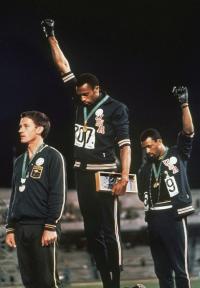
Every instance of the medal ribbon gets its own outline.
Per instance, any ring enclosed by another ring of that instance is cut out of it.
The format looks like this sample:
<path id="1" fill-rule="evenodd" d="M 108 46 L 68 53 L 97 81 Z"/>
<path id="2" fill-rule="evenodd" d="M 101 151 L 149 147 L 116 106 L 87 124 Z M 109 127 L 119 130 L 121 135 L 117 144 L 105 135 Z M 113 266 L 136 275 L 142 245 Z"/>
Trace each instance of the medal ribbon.
<path id="1" fill-rule="evenodd" d="M 160 175 L 162 162 L 161 160 L 159 164 L 158 170 L 157 171 L 156 166 L 154 162 L 152 165 L 154 176 L 157 182 L 158 180 Z M 166 147 L 166 151 L 165 152 L 160 158 L 162 160 L 164 159 L 167 154 L 168 150 L 168 147 Z"/>
<path id="2" fill-rule="evenodd" d="M 30 162 L 29 162 L 27 166 L 26 167 L 27 157 L 27 152 L 25 152 L 24 155 L 22 168 L 21 179 L 26 179 L 26 174 L 28 166 Z"/>
<path id="3" fill-rule="evenodd" d="M 83 108 L 84 116 L 84 126 L 88 125 L 87 124 L 87 122 L 89 119 L 96 111 L 109 97 L 109 95 L 106 95 L 102 100 L 95 105 L 88 115 L 87 114 L 87 107 L 85 107 Z"/>
<path id="4" fill-rule="evenodd" d="M 45 144 L 43 142 L 43 144 L 39 146 L 35 153 L 34 153 L 32 158 L 29 161 L 27 165 L 26 166 L 28 154 L 27 150 L 24 154 L 22 169 L 21 176 L 21 182 L 24 181 L 25 183 L 26 177 L 26 176 L 29 164 L 31 163 L 35 156 Z"/>

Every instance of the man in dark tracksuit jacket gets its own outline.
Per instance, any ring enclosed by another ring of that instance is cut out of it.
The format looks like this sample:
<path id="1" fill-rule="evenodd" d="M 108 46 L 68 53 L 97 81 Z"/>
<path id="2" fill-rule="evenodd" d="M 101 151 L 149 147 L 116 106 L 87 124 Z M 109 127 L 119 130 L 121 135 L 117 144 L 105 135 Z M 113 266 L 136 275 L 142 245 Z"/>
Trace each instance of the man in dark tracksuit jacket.
<path id="1" fill-rule="evenodd" d="M 28 111 L 22 113 L 19 126 L 20 141 L 27 145 L 27 151 L 18 157 L 14 164 L 12 184 L 12 191 L 7 219 L 6 232 L 6 243 L 11 247 L 17 247 L 17 253 L 20 271 L 24 286 L 28 288 L 54 288 L 61 287 L 57 272 L 56 255 L 56 250 L 57 242 L 60 232 L 60 226 L 59 222 L 61 218 L 65 203 L 66 177 L 64 158 L 60 152 L 54 148 L 45 144 L 43 140 L 48 134 L 50 127 L 50 123 L 48 117 L 43 113 L 36 111 Z"/>
<path id="2" fill-rule="evenodd" d="M 53 59 L 60 73 L 65 84 L 68 88 L 73 87 L 73 93 L 76 92 L 77 106 L 76 112 L 74 150 L 77 189 L 80 208 L 83 216 L 85 230 L 88 242 L 88 247 L 90 251 L 94 256 L 97 267 L 100 273 L 104 288 L 120 288 L 120 272 L 122 264 L 121 245 L 120 241 L 119 224 L 118 195 L 123 195 L 125 192 L 129 174 L 131 154 L 130 149 L 129 126 L 127 107 L 123 104 L 107 95 L 100 90 L 98 79 L 93 75 L 89 73 L 83 74 L 76 78 L 71 71 L 68 61 L 62 52 L 54 35 L 54 20 L 46 20 L 42 21 L 42 26 L 51 48 Z M 115 150 L 116 143 L 120 149 L 121 171 L 122 178 L 114 186 L 112 191 L 113 195 L 106 193 L 97 193 L 95 182 L 95 171 L 116 171 L 117 167 L 116 161 Z"/>
<path id="3" fill-rule="evenodd" d="M 190 157 L 192 146 L 194 131 L 192 119 L 188 103 L 188 93 L 186 87 L 173 88 L 173 93 L 179 100 L 181 104 L 183 130 L 179 133 L 177 143 L 174 147 L 169 148 L 163 144 L 160 134 L 156 129 L 146 129 L 141 135 L 141 143 L 142 147 L 146 152 L 147 160 L 141 167 L 138 174 L 139 198 L 144 202 L 145 212 L 145 216 L 148 226 L 150 245 L 152 256 L 154 261 L 155 271 L 161 288 L 174 288 L 174 282 L 172 274 L 174 270 L 175 276 L 176 288 L 190 288 L 190 282 L 188 268 L 188 248 L 187 237 L 186 216 L 194 212 L 192 205 L 192 199 L 187 176 L 187 163 Z"/>

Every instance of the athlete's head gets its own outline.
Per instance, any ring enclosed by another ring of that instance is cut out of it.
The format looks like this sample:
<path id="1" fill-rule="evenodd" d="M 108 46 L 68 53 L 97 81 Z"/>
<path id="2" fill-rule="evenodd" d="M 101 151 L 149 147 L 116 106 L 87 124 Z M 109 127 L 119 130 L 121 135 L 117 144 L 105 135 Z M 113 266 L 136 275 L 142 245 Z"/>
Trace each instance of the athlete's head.
<path id="1" fill-rule="evenodd" d="M 27 111 L 22 113 L 21 112 L 20 118 L 19 129 L 20 139 L 22 143 L 28 143 L 32 141 L 38 137 L 46 138 L 50 130 L 50 121 L 46 114 L 43 113 L 38 111 Z"/>
<path id="2" fill-rule="evenodd" d="M 151 158 L 156 158 L 160 157 L 163 153 L 165 149 L 165 146 L 163 145 L 162 138 L 158 130 L 151 128 L 150 128 L 143 131 L 140 136 L 141 147 L 145 150 L 146 154 Z"/>
<path id="3" fill-rule="evenodd" d="M 83 73 L 77 78 L 76 87 L 76 92 L 78 97 L 80 97 L 80 100 L 86 105 L 90 105 L 94 103 L 97 99 L 99 96 L 100 89 L 99 85 L 99 81 L 96 76 L 90 73 Z"/>

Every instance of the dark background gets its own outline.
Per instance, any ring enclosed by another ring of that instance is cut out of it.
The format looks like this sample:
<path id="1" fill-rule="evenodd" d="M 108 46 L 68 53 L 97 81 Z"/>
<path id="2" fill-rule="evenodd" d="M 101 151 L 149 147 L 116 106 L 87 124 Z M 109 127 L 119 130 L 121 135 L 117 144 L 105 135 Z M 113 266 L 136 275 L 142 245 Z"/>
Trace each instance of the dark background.
<path id="1" fill-rule="evenodd" d="M 47 143 L 61 150 L 67 159 L 68 165 L 69 186 L 74 188 L 74 183 L 72 166 L 73 160 L 73 115 L 69 99 L 66 95 L 60 78 L 53 64 L 48 44 L 41 30 L 40 23 L 43 18 L 53 18 L 56 22 L 56 35 L 64 52 L 68 57 L 73 71 L 77 74 L 84 72 L 90 72 L 96 74 L 102 83 L 103 88 L 114 97 L 128 105 L 130 112 L 131 134 L 133 150 L 132 172 L 137 172 L 141 159 L 141 152 L 139 144 L 139 136 L 142 130 L 149 127 L 154 127 L 160 130 L 165 143 L 170 146 L 175 143 L 177 134 L 181 126 L 181 115 L 179 106 L 170 93 L 174 85 L 188 85 L 190 100 L 190 105 L 196 130 L 196 136 L 191 160 L 189 164 L 189 175 L 192 188 L 200 188 L 198 165 L 200 160 L 199 130 L 200 86 L 199 78 L 200 64 L 200 1 L 194 1 L 130 1 L 69 1 L 65 0 L 49 1 L 18 1 L 5 2 L 0 12 L 0 85 L 1 89 L 0 104 L 0 127 L 1 131 L 0 150 L 0 186 L 9 187 L 11 180 L 13 158 L 24 150 L 18 143 L 17 131 L 20 112 L 27 110 L 40 110 L 48 114 L 52 122 L 52 128 Z"/>

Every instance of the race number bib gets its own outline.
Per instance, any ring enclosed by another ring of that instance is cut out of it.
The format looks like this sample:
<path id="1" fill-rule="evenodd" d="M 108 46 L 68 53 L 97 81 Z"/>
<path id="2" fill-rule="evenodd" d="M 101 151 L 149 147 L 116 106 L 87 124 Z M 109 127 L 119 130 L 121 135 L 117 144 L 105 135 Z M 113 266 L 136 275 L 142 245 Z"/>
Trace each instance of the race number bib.
<path id="1" fill-rule="evenodd" d="M 168 191 L 171 198 L 175 196 L 179 193 L 178 189 L 174 176 L 171 176 L 167 175 L 167 178 L 166 176 L 165 181 L 166 187 Z"/>
<path id="2" fill-rule="evenodd" d="M 78 147 L 82 147 L 88 149 L 94 149 L 95 147 L 95 129 L 91 127 L 87 127 L 87 131 L 85 132 L 83 132 L 83 126 L 78 124 L 75 124 L 75 140 L 74 145 Z"/>

